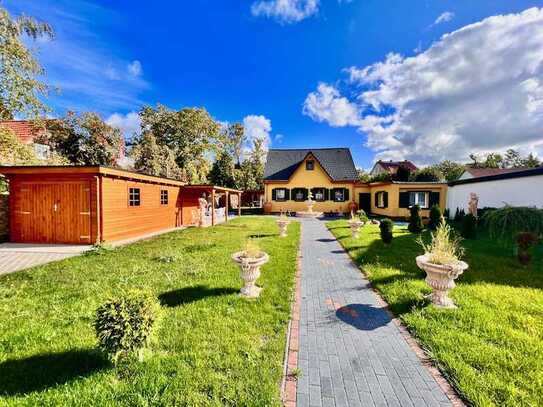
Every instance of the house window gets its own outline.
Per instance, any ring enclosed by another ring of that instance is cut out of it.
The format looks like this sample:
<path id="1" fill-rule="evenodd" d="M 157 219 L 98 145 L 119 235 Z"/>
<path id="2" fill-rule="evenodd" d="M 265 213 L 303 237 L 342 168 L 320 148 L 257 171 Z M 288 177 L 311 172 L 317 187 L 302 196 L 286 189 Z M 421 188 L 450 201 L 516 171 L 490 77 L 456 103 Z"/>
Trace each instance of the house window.
<path id="1" fill-rule="evenodd" d="M 129 206 L 140 206 L 141 201 L 140 196 L 140 188 L 129 188 Z"/>
<path id="2" fill-rule="evenodd" d="M 276 201 L 286 201 L 286 190 L 284 189 L 277 189 L 276 192 Z"/>
<path id="3" fill-rule="evenodd" d="M 320 201 L 321 202 L 325 200 L 325 192 L 324 188 L 315 188 L 314 191 L 314 195 L 313 199 L 316 201 Z"/>
<path id="4" fill-rule="evenodd" d="M 345 198 L 344 189 L 335 189 L 334 192 L 334 201 L 337 202 L 344 202 L 345 200 Z"/>
<path id="5" fill-rule="evenodd" d="M 424 192 L 410 192 L 409 195 L 409 205 L 410 207 L 416 205 L 417 205 L 421 208 L 428 208 L 428 193 Z"/>
<path id="6" fill-rule="evenodd" d="M 161 205 L 168 205 L 168 190 L 161 190 L 160 193 L 160 201 Z"/>
<path id="7" fill-rule="evenodd" d="M 312 160 L 307 160 L 306 163 L 306 170 L 310 171 L 314 170 L 314 161 Z"/>
<path id="8" fill-rule="evenodd" d="M 296 189 L 294 192 L 294 200 L 297 201 L 303 201 L 305 200 L 304 191 L 303 189 Z"/>
<path id="9" fill-rule="evenodd" d="M 384 208 L 386 207 L 385 200 L 385 192 L 383 191 L 377 193 L 377 207 L 380 208 Z"/>

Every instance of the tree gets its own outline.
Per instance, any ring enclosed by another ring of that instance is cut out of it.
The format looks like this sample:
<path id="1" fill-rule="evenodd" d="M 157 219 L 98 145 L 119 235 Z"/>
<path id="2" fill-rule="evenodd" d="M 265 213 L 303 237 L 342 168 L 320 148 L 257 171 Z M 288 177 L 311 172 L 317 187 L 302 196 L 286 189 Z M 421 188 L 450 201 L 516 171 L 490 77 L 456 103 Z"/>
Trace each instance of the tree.
<path id="1" fill-rule="evenodd" d="M 502 155 L 498 153 L 491 153 L 486 156 L 486 159 L 483 165 L 483 168 L 504 168 L 506 167 L 506 163 Z"/>
<path id="2" fill-rule="evenodd" d="M 53 29 L 46 23 L 37 21 L 31 17 L 23 16 L 14 19 L 4 8 L 0 6 L 0 120 L 7 120 L 11 119 L 17 114 L 36 116 L 48 110 L 39 97 L 46 94 L 48 89 L 47 85 L 38 79 L 45 72 L 25 44 L 24 37 L 36 40 L 43 36 L 53 38 Z"/>
<path id="3" fill-rule="evenodd" d="M 538 167 L 542 165 L 541 161 L 531 153 L 526 157 L 526 158 L 522 160 L 522 166 L 530 168 L 534 168 Z"/>
<path id="4" fill-rule="evenodd" d="M 220 126 L 209 114 L 204 108 L 185 108 L 179 111 L 169 109 L 159 104 L 155 109 L 147 105 L 140 112 L 142 127 L 155 136 L 157 144 L 169 147 L 174 153 L 176 162 L 180 168 L 187 176 L 187 181 L 191 183 L 201 183 L 206 182 L 210 167 L 209 157 L 210 153 L 219 151 L 219 146 L 224 144 L 221 139 Z"/>
<path id="5" fill-rule="evenodd" d="M 235 167 L 233 159 L 231 155 L 227 152 L 221 152 L 217 157 L 213 164 L 210 172 L 208 177 L 210 184 L 231 188 L 236 188 L 235 171 Z"/>
<path id="6" fill-rule="evenodd" d="M 397 170 L 396 173 L 393 178 L 395 181 L 406 182 L 408 181 L 411 173 L 410 169 L 403 165 L 400 165 Z"/>
<path id="7" fill-rule="evenodd" d="M 243 124 L 239 123 L 232 123 L 234 124 L 229 124 L 225 127 L 223 136 L 225 147 L 225 149 L 233 158 L 238 167 L 240 166 L 243 159 L 243 147 L 246 141 L 245 130 Z"/>
<path id="8" fill-rule="evenodd" d="M 433 167 L 427 167 L 418 170 L 412 173 L 410 177 L 409 181 L 414 182 L 439 182 L 443 180 L 443 175 L 437 168 Z"/>
<path id="9" fill-rule="evenodd" d="M 28 165 L 35 164 L 37 161 L 33 150 L 31 146 L 21 143 L 14 133 L 10 130 L 0 125 L 0 165 Z"/>
<path id="10" fill-rule="evenodd" d="M 367 183 L 365 182 L 370 182 L 371 178 L 370 174 L 364 170 L 360 168 L 357 168 L 358 178 L 359 181 L 362 182 Z"/>
<path id="11" fill-rule="evenodd" d="M 266 153 L 264 147 L 264 141 L 256 137 L 253 141 L 253 145 L 248 157 L 241 164 L 240 170 L 236 172 L 237 176 L 237 181 L 236 181 L 238 188 L 245 190 L 263 190 L 263 179 Z"/>
<path id="12" fill-rule="evenodd" d="M 520 153 L 517 151 L 513 149 L 508 149 L 505 154 L 504 161 L 505 167 L 510 168 L 514 168 L 523 167 L 524 165 L 523 160 Z"/>
<path id="13" fill-rule="evenodd" d="M 144 132 L 141 137 L 136 140 L 131 151 L 131 155 L 134 160 L 134 166 L 137 171 L 151 175 L 177 179 L 186 180 L 186 176 L 177 165 L 173 151 L 166 146 L 162 146 L 158 144 L 154 135 L 149 132 Z"/>
<path id="14" fill-rule="evenodd" d="M 446 181 L 453 181 L 459 179 L 465 170 L 465 166 L 461 164 L 449 160 L 445 160 L 433 166 L 435 168 L 442 173 Z"/>
<path id="15" fill-rule="evenodd" d="M 65 118 L 58 120 L 50 120 L 42 121 L 45 131 L 38 137 L 36 141 L 50 146 L 52 150 L 57 152 L 63 156 L 70 162 L 74 164 L 93 165 L 104 165 L 115 166 L 120 154 L 122 143 L 122 135 L 120 129 L 111 126 L 106 123 L 96 113 L 85 113 L 79 116 L 70 111 Z"/>

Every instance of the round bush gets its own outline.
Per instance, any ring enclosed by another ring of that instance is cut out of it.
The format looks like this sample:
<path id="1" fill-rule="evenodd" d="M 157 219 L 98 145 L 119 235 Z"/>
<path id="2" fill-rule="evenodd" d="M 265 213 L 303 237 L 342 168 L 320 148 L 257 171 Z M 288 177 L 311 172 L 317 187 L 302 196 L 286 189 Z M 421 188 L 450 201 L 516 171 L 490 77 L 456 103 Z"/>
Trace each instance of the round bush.
<path id="1" fill-rule="evenodd" d="M 442 214 L 440 207 L 437 205 L 433 205 L 430 210 L 429 220 L 428 227 L 431 230 L 436 230 L 438 226 L 439 226 L 441 222 Z"/>
<path id="2" fill-rule="evenodd" d="M 127 356 L 136 354 L 148 344 L 155 323 L 159 316 L 160 308 L 156 298 L 145 292 L 139 291 L 133 291 L 124 294 L 117 298 L 108 301 L 97 309 L 94 326 L 100 349 L 116 362 L 120 356 Z"/>
<path id="3" fill-rule="evenodd" d="M 420 233 L 422 232 L 424 227 L 422 221 L 422 219 L 420 215 L 420 207 L 417 205 L 415 205 L 410 208 L 410 215 L 408 229 L 411 233 Z"/>
<path id="4" fill-rule="evenodd" d="M 462 221 L 461 234 L 465 239 L 475 239 L 477 234 L 477 218 L 471 214 L 468 214 L 463 217 Z"/>
<path id="5" fill-rule="evenodd" d="M 382 220 L 381 221 L 379 226 L 380 230 L 380 234 L 382 241 L 386 244 L 390 244 L 393 238 L 393 232 L 394 224 L 392 220 L 387 218 Z"/>

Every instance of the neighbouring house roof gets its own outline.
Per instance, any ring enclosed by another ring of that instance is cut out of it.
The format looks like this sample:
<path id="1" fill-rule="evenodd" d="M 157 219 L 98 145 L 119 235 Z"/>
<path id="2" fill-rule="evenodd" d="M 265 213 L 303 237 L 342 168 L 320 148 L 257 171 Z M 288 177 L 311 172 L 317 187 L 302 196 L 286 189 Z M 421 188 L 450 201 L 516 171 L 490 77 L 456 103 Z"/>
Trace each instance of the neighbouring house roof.
<path id="1" fill-rule="evenodd" d="M 288 181 L 291 176 L 309 154 L 313 155 L 318 162 L 333 181 L 353 181 L 358 179 L 358 174 L 352 158 L 351 151 L 347 148 L 319 148 L 315 149 L 269 149 L 264 174 L 265 181 Z"/>
<path id="2" fill-rule="evenodd" d="M 530 168 L 473 168 L 467 167 L 464 171 L 468 173 L 474 178 L 503 174 L 510 173 L 526 170 Z"/>
<path id="3" fill-rule="evenodd" d="M 510 179 L 526 177 L 531 176 L 543 175 L 543 166 L 541 167 L 526 169 L 515 169 L 518 171 L 511 171 L 499 173 L 492 175 L 481 176 L 472 178 L 461 179 L 454 181 L 449 182 L 448 185 L 451 186 L 474 183 L 490 181 L 494 181 L 506 179 Z"/>
<path id="4" fill-rule="evenodd" d="M 0 121 L 0 126 L 7 128 L 13 131 L 15 135 L 22 143 L 27 144 L 33 143 L 34 139 L 39 133 L 37 133 L 32 122 L 25 120 L 8 120 L 4 121 Z"/>
<path id="5" fill-rule="evenodd" d="M 397 172 L 398 168 L 402 167 L 406 168 L 411 171 L 415 171 L 419 169 L 415 164 L 408 160 L 398 161 L 388 161 L 380 160 L 375 163 L 374 168 L 379 165 L 384 169 L 393 175 Z M 373 173 L 373 168 L 372 171 Z"/>

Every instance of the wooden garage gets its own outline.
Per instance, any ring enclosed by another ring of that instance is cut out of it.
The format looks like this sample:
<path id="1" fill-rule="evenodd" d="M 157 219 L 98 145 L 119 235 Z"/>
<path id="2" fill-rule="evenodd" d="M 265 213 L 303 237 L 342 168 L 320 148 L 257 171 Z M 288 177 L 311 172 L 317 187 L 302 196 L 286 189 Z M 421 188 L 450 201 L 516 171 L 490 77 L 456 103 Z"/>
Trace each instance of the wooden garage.
<path id="1" fill-rule="evenodd" d="M 176 228 L 182 225 L 180 192 L 184 182 L 100 166 L 20 166 L 18 167 L 0 167 L 0 172 L 9 180 L 10 196 L 10 241 L 21 243 L 37 243 L 90 244 L 123 240 Z"/>

